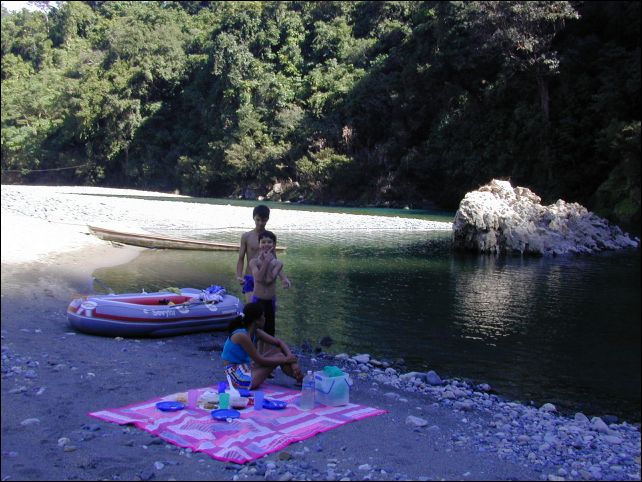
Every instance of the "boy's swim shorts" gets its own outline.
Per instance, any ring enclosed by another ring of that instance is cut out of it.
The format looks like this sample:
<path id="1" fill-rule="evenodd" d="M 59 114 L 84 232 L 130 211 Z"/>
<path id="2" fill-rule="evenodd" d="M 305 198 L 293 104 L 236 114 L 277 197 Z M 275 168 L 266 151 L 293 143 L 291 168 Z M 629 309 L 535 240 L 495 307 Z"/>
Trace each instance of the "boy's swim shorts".
<path id="1" fill-rule="evenodd" d="M 264 310 L 265 320 L 264 331 L 272 336 L 275 336 L 275 315 L 277 308 L 276 296 L 271 299 L 263 299 L 253 296 L 250 302 L 255 302 L 260 303 Z"/>

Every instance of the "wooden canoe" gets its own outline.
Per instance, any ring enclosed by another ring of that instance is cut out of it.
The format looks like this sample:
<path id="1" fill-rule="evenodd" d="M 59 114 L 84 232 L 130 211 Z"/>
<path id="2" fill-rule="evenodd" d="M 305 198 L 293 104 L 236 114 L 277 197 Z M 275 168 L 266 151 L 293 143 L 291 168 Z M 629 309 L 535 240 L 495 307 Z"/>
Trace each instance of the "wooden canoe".
<path id="1" fill-rule="evenodd" d="M 153 233 L 136 233 L 89 225 L 88 227 L 92 233 L 101 239 L 108 241 L 113 241 L 131 245 L 153 248 L 174 249 L 201 250 L 234 251 L 239 251 L 239 244 L 226 243 L 165 236 Z M 276 247 L 277 251 L 282 251 L 286 249 L 285 247 Z"/>

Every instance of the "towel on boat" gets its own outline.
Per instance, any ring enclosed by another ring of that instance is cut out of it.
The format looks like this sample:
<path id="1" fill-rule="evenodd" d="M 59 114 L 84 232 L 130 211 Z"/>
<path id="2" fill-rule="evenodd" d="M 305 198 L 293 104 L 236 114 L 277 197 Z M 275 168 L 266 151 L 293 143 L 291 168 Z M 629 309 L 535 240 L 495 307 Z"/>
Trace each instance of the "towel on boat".
<path id="1" fill-rule="evenodd" d="M 218 302 L 222 301 L 226 291 L 224 287 L 217 285 L 212 285 L 204 290 L 203 289 L 204 297 L 204 302 Z"/>
<path id="2" fill-rule="evenodd" d="M 273 385 L 264 385 L 262 389 L 266 399 L 282 400 L 289 404 L 282 410 L 256 410 L 249 408 L 240 411 L 240 418 L 227 422 L 216 421 L 211 417 L 210 410 L 200 409 L 186 409 L 173 412 L 164 412 L 156 408 L 156 402 L 175 399 L 171 395 L 123 407 L 88 413 L 93 417 L 122 425 L 131 424 L 157 436 L 172 444 L 204 453 L 220 461 L 243 464 L 284 448 L 292 443 L 307 439 L 317 434 L 357 420 L 386 413 L 385 410 L 354 404 L 335 407 L 318 405 L 312 410 L 302 410 L 297 407 L 300 391 Z M 216 391 L 214 386 L 198 389 L 199 396 L 207 391 Z"/>

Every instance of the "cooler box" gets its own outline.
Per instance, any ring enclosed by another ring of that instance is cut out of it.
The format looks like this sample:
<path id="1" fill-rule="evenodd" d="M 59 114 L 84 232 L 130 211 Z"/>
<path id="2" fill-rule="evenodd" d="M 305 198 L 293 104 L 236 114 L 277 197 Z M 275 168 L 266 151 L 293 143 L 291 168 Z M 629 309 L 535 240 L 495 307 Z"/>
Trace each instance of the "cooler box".
<path id="1" fill-rule="evenodd" d="M 349 404 L 349 393 L 352 382 L 347 374 L 335 377 L 327 377 L 323 371 L 317 371 L 314 373 L 315 387 L 315 401 L 327 406 L 339 406 Z"/>

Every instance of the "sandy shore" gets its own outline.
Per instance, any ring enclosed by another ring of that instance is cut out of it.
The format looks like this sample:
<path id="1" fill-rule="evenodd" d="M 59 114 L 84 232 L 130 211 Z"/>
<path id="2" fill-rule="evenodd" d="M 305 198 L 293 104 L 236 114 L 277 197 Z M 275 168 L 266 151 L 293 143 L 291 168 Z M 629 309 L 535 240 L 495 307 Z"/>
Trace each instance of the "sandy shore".
<path id="1" fill-rule="evenodd" d="M 252 208 L 227 205 L 212 205 L 186 202 L 186 196 L 143 191 L 86 187 L 52 186 L 14 186 L 2 185 L 2 262 L 8 263 L 29 261 L 41 259 L 51 253 L 66 252 L 86 246 L 97 246 L 105 243 L 88 234 L 87 224 L 119 228 L 173 230 L 180 234 L 181 230 L 197 230 L 201 231 L 223 229 L 243 231 L 252 228 Z M 278 232 L 293 230 L 344 230 L 349 229 L 386 230 L 451 230 L 451 224 L 407 218 L 356 215 L 280 209 L 272 209 L 269 227 Z M 143 199 L 148 197 L 161 198 L 166 200 Z M 44 235 L 48 242 L 42 243 Z"/>
<path id="2" fill-rule="evenodd" d="M 35 188 L 2 186 L 2 480 L 530 480 L 611 479 L 640 480 L 639 429 L 610 425 L 613 447 L 601 442 L 584 455 L 576 450 L 573 456 L 537 452 L 533 457 L 518 447 L 518 442 L 488 441 L 503 429 L 497 417 L 510 424 L 510 413 L 518 413 L 518 407 L 474 391 L 488 407 L 476 403 L 458 406 L 438 394 L 446 391 L 474 394 L 456 381 L 429 393 L 393 377 L 391 386 L 356 367 L 351 398 L 353 402 L 389 410 L 387 414 L 352 423 L 324 433 L 245 466 L 222 463 L 202 454 L 183 450 L 135 428 L 100 422 L 88 416 L 87 412 L 117 407 L 216 382 L 221 372 L 219 355 L 224 339 L 223 333 L 206 333 L 162 339 L 118 339 L 89 336 L 71 331 L 65 319 L 66 304 L 78 293 L 91 291 L 91 273 L 96 267 L 123 263 L 140 253 L 140 248 L 120 247 L 99 240 L 87 233 L 85 224 L 91 215 L 103 222 L 125 221 L 143 226 L 156 222 L 177 226 L 203 226 L 203 219 L 221 226 L 234 226 L 248 219 L 247 208 L 220 206 L 204 215 L 199 206 L 148 200 L 125 200 L 115 197 L 93 196 L 83 188 Z M 313 226 L 330 220 L 315 213 L 299 214 L 296 226 Z M 301 354 L 306 368 L 317 369 L 339 361 Z M 541 417 L 569 430 L 576 422 L 557 419 L 544 411 Z M 293 225 L 294 217 L 285 221 L 273 214 L 274 229 Z M 542 422 L 540 435 L 529 431 L 528 437 L 543 441 L 549 426 Z M 429 225 L 403 220 L 390 222 L 422 229 Z M 292 384 L 280 373 L 275 383 Z M 426 424 L 409 422 L 410 416 L 422 418 Z M 344 225 L 362 220 L 341 218 Z M 628 447 L 637 445 L 637 460 Z M 540 424 L 537 412 L 527 415 Z M 616 454 L 627 452 L 626 460 Z"/>

